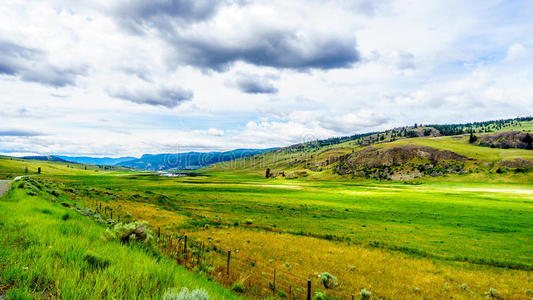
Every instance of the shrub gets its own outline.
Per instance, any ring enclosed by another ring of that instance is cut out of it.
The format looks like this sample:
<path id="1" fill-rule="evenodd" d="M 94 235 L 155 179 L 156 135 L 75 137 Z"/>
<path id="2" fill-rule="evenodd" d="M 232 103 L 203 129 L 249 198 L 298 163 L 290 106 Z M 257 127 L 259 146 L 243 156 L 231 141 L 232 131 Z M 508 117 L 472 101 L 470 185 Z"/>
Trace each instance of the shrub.
<path id="1" fill-rule="evenodd" d="M 246 225 L 250 225 L 253 224 L 253 220 L 249 219 L 246 219 L 245 222 Z"/>
<path id="2" fill-rule="evenodd" d="M 133 221 L 132 215 L 128 212 L 127 211 L 125 215 L 121 217 L 122 221 L 128 223 Z"/>
<path id="3" fill-rule="evenodd" d="M 152 245 L 154 239 L 152 233 L 148 227 L 148 223 L 144 221 L 137 221 L 130 223 L 119 223 L 110 228 L 107 229 L 104 234 L 104 238 L 109 241 L 114 240 L 119 240 L 123 243 L 128 243 L 133 241 L 142 243 L 146 245 Z"/>
<path id="4" fill-rule="evenodd" d="M 244 293 L 246 290 L 246 288 L 242 283 L 238 282 L 236 283 L 234 283 L 231 287 L 231 291 L 238 293 Z"/>
<path id="5" fill-rule="evenodd" d="M 489 290 L 485 292 L 485 294 L 489 299 L 492 298 L 500 298 L 500 294 L 496 289 L 492 288 L 489 289 Z"/>
<path id="6" fill-rule="evenodd" d="M 319 290 L 317 290 L 313 299 L 316 300 L 332 300 L 336 298 L 329 297 L 326 293 L 325 293 Z"/>
<path id="7" fill-rule="evenodd" d="M 86 251 L 83 257 L 83 258 L 92 268 L 99 269 L 103 269 L 108 267 L 111 263 L 109 259 L 101 257 L 101 256 L 91 251 Z"/>
<path id="8" fill-rule="evenodd" d="M 196 289 L 191 292 L 185 287 L 179 291 L 175 288 L 169 289 L 163 296 L 163 300 L 210 300 L 209 296 L 205 290 L 201 289 Z"/>
<path id="9" fill-rule="evenodd" d="M 281 290 L 279 291 L 278 292 L 278 296 L 281 298 L 287 298 L 287 293 Z"/>
<path id="10" fill-rule="evenodd" d="M 67 213 L 66 213 L 62 216 L 62 220 L 64 221 L 68 221 L 67 220 L 71 219 L 71 216 Z"/>
<path id="11" fill-rule="evenodd" d="M 337 278 L 329 273 L 325 272 L 324 272 L 319 275 L 319 279 L 326 289 L 330 289 L 335 287 L 338 285 L 338 281 Z"/>
<path id="12" fill-rule="evenodd" d="M 370 299 L 371 295 L 371 292 L 363 288 L 360 292 L 361 299 Z"/>

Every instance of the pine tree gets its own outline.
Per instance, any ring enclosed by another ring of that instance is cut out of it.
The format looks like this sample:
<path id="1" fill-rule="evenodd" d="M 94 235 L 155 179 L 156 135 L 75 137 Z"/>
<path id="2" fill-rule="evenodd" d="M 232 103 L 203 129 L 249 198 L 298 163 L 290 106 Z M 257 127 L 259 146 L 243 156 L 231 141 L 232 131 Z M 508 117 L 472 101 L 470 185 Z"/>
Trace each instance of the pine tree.
<path id="1" fill-rule="evenodd" d="M 267 168 L 266 171 L 265 177 L 268 178 L 271 176 L 270 169 L 271 168 Z"/>
<path id="2" fill-rule="evenodd" d="M 470 134 L 469 143 L 471 143 L 471 144 L 476 142 L 477 141 L 477 137 L 471 132 Z"/>
<path id="3" fill-rule="evenodd" d="M 41 167 L 38 167 L 37 173 L 40 174 L 41 174 Z"/>
<path id="4" fill-rule="evenodd" d="M 531 150 L 533 150 L 533 139 L 529 133 L 528 132 L 523 140 L 523 142 L 527 144 L 526 149 Z"/>

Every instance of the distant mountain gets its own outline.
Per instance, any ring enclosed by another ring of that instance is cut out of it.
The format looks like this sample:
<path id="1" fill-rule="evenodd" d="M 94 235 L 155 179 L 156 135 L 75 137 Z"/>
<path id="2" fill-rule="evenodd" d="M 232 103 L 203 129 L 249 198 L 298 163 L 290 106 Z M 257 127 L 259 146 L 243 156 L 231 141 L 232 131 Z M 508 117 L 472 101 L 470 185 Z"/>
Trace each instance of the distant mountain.
<path id="1" fill-rule="evenodd" d="M 62 156 L 56 156 L 59 158 L 69 161 L 83 164 L 104 165 L 117 165 L 120 163 L 137 159 L 136 157 L 126 157 L 114 158 L 106 157 L 100 158 L 96 157 L 78 156 L 80 157 Z"/>
<path id="2" fill-rule="evenodd" d="M 50 155 L 48 156 L 25 156 L 21 158 L 26 159 L 37 160 L 48 161 L 62 162 L 71 163 L 75 163 L 57 156 Z"/>
<path id="3" fill-rule="evenodd" d="M 140 158 L 116 164 L 125 167 L 149 170 L 192 170 L 216 163 L 234 160 L 240 158 L 251 156 L 275 149 L 277 148 L 271 148 L 269 149 L 240 149 L 224 152 L 213 152 L 203 153 L 197 152 L 179 153 L 153 154 L 145 154 Z"/>

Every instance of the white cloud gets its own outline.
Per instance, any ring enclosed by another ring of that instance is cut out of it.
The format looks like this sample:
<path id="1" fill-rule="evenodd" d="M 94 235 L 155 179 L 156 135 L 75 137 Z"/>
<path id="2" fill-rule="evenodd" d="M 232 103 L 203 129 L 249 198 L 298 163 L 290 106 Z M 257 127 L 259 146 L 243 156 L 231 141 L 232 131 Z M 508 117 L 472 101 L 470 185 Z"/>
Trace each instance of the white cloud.
<path id="1" fill-rule="evenodd" d="M 224 135 L 224 131 L 219 129 L 214 128 L 210 128 L 207 130 L 207 134 L 209 135 L 216 136 L 222 136 Z"/>
<path id="2" fill-rule="evenodd" d="M 528 51 L 522 44 L 518 43 L 514 43 L 507 49 L 507 53 L 506 60 L 510 61 L 514 61 L 518 59 L 524 58 L 528 55 Z"/>
<path id="3" fill-rule="evenodd" d="M 533 65 L 530 32 L 533 25 L 526 1 L 514 1 L 512 5 L 501 1 L 420 0 L 356 1 L 283 1 L 279 0 L 219 1 L 214 5 L 209 1 L 123 1 L 7 0 L 0 3 L 0 45 L 16 45 L 0 53 L 0 118 L 5 136 L 0 137 L 0 152 L 78 154 L 134 155 L 170 151 L 178 146 L 192 150 L 223 150 L 242 148 L 281 146 L 316 138 L 325 138 L 415 123 L 442 123 L 482 120 L 523 115 L 533 111 Z"/>

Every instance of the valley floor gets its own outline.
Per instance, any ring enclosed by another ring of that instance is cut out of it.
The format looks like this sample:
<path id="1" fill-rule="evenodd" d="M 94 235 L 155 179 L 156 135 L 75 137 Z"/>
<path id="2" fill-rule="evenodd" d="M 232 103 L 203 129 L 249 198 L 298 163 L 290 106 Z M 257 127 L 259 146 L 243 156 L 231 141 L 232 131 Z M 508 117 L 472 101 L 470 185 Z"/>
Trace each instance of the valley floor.
<path id="1" fill-rule="evenodd" d="M 215 280 L 231 286 L 236 282 L 243 283 L 247 297 L 260 298 L 267 296 L 304 295 L 308 278 L 312 280 L 313 292 L 318 290 L 346 299 L 364 289 L 370 290 L 376 298 L 459 299 L 484 298 L 492 288 L 505 298 L 531 299 L 533 260 L 533 197 L 530 184 L 462 182 L 454 179 L 447 182 L 425 182 L 416 185 L 388 182 L 281 180 L 268 180 L 253 176 L 212 173 L 202 177 L 167 178 L 148 174 L 123 175 L 55 176 L 45 178 L 46 182 L 60 191 L 60 198 L 75 199 L 81 205 L 96 207 L 101 204 L 116 216 L 146 220 L 165 235 L 188 236 L 190 241 L 198 241 L 213 251 L 204 260 L 210 265 L 201 271 Z M 338 277 L 339 286 L 331 291 L 321 286 L 317 276 L 324 271 Z M 227 250 L 231 250 L 231 277 L 225 277 Z M 274 273 L 277 283 L 273 289 Z"/>
<path id="2" fill-rule="evenodd" d="M 214 299 L 250 298 L 262 299 L 266 297 L 303 299 L 307 289 L 307 279 L 311 279 L 313 295 L 319 292 L 343 299 L 359 298 L 361 289 L 371 290 L 373 299 L 485 299 L 487 295 L 507 299 L 531 299 L 533 295 L 533 193 L 531 174 L 476 174 L 431 178 L 408 183 L 387 181 L 349 180 L 336 177 L 321 180 L 303 179 L 269 179 L 253 174 L 227 172 L 207 172 L 195 177 L 167 177 L 121 170 L 105 172 L 97 167 L 51 163 L 2 160 L 0 164 L 2 176 L 10 179 L 26 174 L 36 185 L 16 186 L 0 199 L 0 296 L 15 299 L 51 297 L 69 299 L 158 298 L 170 287 L 204 288 Z M 160 232 L 159 250 L 166 255 L 158 258 L 140 249 L 102 240 L 105 227 L 61 205 L 65 203 L 99 211 L 104 218 L 124 221 L 147 220 L 154 232 Z M 84 258 L 88 250 L 112 262 L 106 269 L 92 270 Z M 317 276 L 325 271 L 338 278 L 338 286 L 327 290 Z M 184 237 L 188 237 L 187 250 L 183 256 Z M 228 250 L 231 257 L 228 274 Z M 37 167 L 42 167 L 42 174 L 37 174 Z"/>
<path id="3" fill-rule="evenodd" d="M 106 227 L 95 222 L 70 209 L 63 206 L 44 194 L 28 195 L 26 189 L 15 188 L 0 199 L 0 299 L 160 299 L 167 290 L 174 288 L 204 289 L 214 299 L 240 299 L 223 287 L 200 275 L 193 274 L 169 259 L 152 254 L 139 247 L 122 245 L 117 242 L 109 242 L 101 239 Z"/>

